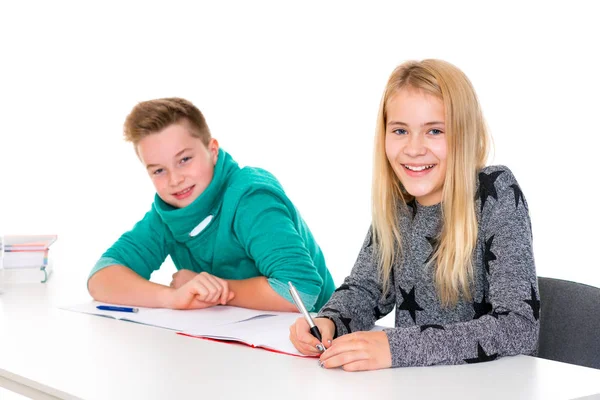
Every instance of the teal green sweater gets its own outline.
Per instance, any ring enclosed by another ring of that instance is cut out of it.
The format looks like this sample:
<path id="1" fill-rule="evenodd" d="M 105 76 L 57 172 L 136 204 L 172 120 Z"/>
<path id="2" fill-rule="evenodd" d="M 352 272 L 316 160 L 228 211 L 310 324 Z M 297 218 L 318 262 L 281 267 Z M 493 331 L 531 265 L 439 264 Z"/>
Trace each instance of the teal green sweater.
<path id="1" fill-rule="evenodd" d="M 123 234 L 102 256 L 91 271 L 90 276 L 108 266 L 118 264 L 127 266 L 144 278 L 149 279 L 152 272 L 159 268 L 169 254 L 178 270 L 187 269 L 197 272 L 206 272 L 225 279 L 245 279 L 260 276 L 266 276 L 270 285 L 279 295 L 292 302 L 287 283 L 292 281 L 309 311 L 318 311 L 330 297 L 335 287 L 321 251 L 307 226 L 275 177 L 265 170 L 250 167 L 240 168 L 227 152 L 220 150 L 212 181 L 206 189 L 192 204 L 180 209 L 170 206 L 156 195 L 152 208 L 131 230 Z"/>

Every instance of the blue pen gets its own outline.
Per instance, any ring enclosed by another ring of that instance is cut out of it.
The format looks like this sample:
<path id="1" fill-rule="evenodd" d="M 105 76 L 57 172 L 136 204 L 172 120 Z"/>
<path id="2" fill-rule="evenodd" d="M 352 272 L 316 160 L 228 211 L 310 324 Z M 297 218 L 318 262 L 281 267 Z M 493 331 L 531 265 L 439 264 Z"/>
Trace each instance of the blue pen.
<path id="1" fill-rule="evenodd" d="M 138 308 L 128 307 L 112 306 L 104 305 L 101 305 L 97 306 L 97 309 L 106 311 L 110 311 L 127 312 L 137 313 L 139 310 Z"/>

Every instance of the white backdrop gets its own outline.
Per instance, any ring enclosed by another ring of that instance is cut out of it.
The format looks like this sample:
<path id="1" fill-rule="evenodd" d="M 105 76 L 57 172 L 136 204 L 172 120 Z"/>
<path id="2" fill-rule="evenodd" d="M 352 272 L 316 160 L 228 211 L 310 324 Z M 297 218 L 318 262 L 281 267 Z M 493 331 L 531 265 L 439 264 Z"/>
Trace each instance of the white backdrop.
<path id="1" fill-rule="evenodd" d="M 0 194 L 0 233 L 57 233 L 57 269 L 79 277 L 83 288 L 88 271 L 104 250 L 147 211 L 153 199 L 152 186 L 130 145 L 121 140 L 123 118 L 138 101 L 167 96 L 187 97 L 203 111 L 214 135 L 239 163 L 267 168 L 279 178 L 321 244 L 337 285 L 351 269 L 369 224 L 372 145 L 376 113 L 383 87 L 394 66 L 407 59 L 442 58 L 462 68 L 474 83 L 495 142 L 495 155 L 489 162 L 509 165 L 519 181 L 530 206 L 538 274 L 564 278 L 600 286 L 597 244 L 600 213 L 594 197 L 599 144 L 599 26 L 588 2 L 506 2 L 493 6 L 477 2 L 370 2 L 361 6 L 340 2 L 211 2 L 205 5 L 198 2 L 7 2 L 0 4 Z M 165 283 L 175 268 L 168 263 L 153 279 Z"/>

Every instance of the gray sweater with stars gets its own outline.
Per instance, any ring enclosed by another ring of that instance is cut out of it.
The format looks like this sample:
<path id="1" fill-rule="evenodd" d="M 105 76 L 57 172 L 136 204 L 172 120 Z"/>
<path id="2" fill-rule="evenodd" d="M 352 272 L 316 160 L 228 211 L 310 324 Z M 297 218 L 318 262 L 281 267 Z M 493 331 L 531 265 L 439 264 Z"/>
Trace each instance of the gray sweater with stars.
<path id="1" fill-rule="evenodd" d="M 369 231 L 352 272 L 320 311 L 318 316 L 330 318 L 336 325 L 336 337 L 352 332 L 370 330 L 378 319 L 387 314 L 396 306 L 395 328 L 385 329 L 389 341 L 393 367 L 472 363 L 492 360 L 502 356 L 521 354 L 534 355 L 537 347 L 540 306 L 532 246 L 531 225 L 526 201 L 511 171 L 503 166 L 489 166 L 480 171 L 476 205 L 478 224 L 478 239 L 473 257 L 474 281 L 472 288 L 472 301 L 467 301 L 461 297 L 455 306 L 442 308 L 436 291 L 433 276 L 434 263 L 426 268 L 427 261 L 436 245 L 441 225 L 441 204 L 428 207 L 422 206 L 414 201 L 401 208 L 399 219 L 403 252 L 393 267 L 389 292 L 384 299 L 378 276 L 371 235 Z"/>

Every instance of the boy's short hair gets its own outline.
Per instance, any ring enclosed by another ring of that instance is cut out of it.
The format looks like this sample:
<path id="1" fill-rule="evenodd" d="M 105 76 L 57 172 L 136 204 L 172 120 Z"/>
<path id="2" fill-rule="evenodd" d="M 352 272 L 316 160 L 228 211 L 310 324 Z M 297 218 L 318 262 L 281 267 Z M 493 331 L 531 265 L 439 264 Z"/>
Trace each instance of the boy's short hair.
<path id="1" fill-rule="evenodd" d="M 157 133 L 171 125 L 177 123 L 187 122 L 188 127 L 191 135 L 200 139 L 207 146 L 211 138 L 210 132 L 203 115 L 198 108 L 194 106 L 191 102 L 181 98 L 162 98 L 138 103 L 128 115 L 124 124 L 124 137 L 126 141 L 131 142 L 136 146 L 143 138 L 149 135 Z"/>

